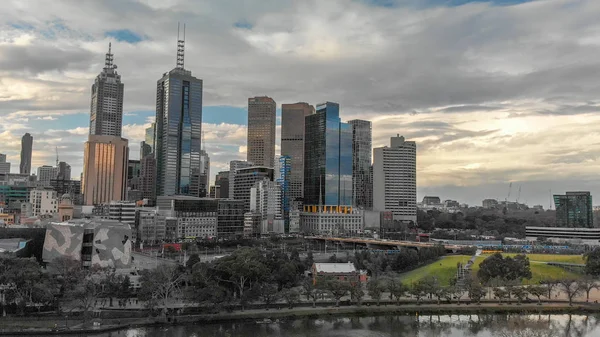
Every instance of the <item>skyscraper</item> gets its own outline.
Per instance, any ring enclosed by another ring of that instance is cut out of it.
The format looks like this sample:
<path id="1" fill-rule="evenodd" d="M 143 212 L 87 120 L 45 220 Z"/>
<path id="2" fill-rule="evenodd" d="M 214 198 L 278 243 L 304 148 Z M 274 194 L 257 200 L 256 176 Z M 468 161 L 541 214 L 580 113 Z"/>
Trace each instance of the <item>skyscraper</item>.
<path id="1" fill-rule="evenodd" d="M 258 166 L 274 167 L 276 127 L 276 102 L 270 97 L 263 96 L 261 97 L 248 98 L 248 123 L 247 146 L 247 161 L 252 162 Z"/>
<path id="2" fill-rule="evenodd" d="M 37 178 L 38 182 L 44 186 L 50 186 L 50 182 L 52 179 L 56 179 L 58 174 L 58 168 L 47 165 L 44 165 L 37 168 Z"/>
<path id="3" fill-rule="evenodd" d="M 21 145 L 21 153 L 20 170 L 20 174 L 30 175 L 31 173 L 32 152 L 33 138 L 29 133 L 25 133 L 22 138 Z"/>
<path id="4" fill-rule="evenodd" d="M 156 160 L 153 155 L 148 155 L 141 159 L 141 176 L 140 187 L 142 194 L 142 199 L 148 199 L 153 201 L 156 197 Z"/>
<path id="5" fill-rule="evenodd" d="M 235 179 L 236 173 L 237 175 L 237 170 L 254 166 L 252 162 L 237 160 L 232 160 L 234 161 L 230 161 L 230 167 L 228 179 L 228 187 L 229 191 L 228 193 L 228 197 L 233 199 L 234 197 Z"/>
<path id="6" fill-rule="evenodd" d="M 229 194 L 229 171 L 221 171 L 216 175 L 215 180 L 215 198 L 224 198 L 226 199 L 230 197 Z"/>
<path id="7" fill-rule="evenodd" d="M 57 170 L 57 174 L 55 179 L 60 180 L 71 180 L 71 166 L 65 162 L 60 162 L 58 163 Z"/>
<path id="8" fill-rule="evenodd" d="M 154 152 L 155 148 L 155 139 L 156 123 L 151 123 L 151 126 L 145 130 L 145 137 L 144 141 L 149 147 L 150 145 L 150 153 Z"/>
<path id="9" fill-rule="evenodd" d="M 293 104 L 282 104 L 281 137 L 281 155 L 290 157 L 289 185 L 288 190 L 289 202 L 297 202 L 301 200 L 303 196 L 304 174 L 304 144 L 305 122 L 305 117 L 314 114 L 315 110 L 313 106 L 306 103 L 301 102 Z"/>
<path id="10" fill-rule="evenodd" d="M 256 182 L 266 179 L 273 182 L 274 172 L 273 168 L 261 166 L 253 166 L 251 167 L 238 169 L 236 175 L 235 175 L 233 199 L 244 201 L 244 211 L 247 212 L 250 210 L 250 199 L 251 189 Z"/>
<path id="11" fill-rule="evenodd" d="M 327 102 L 317 105 L 315 114 L 307 116 L 305 120 L 304 172 L 304 210 L 316 210 L 315 206 L 324 206 L 328 209 L 340 211 L 339 206 L 352 206 L 352 129 L 349 124 L 341 122 L 339 115 L 339 103 Z"/>
<path id="12" fill-rule="evenodd" d="M 416 224 L 417 218 L 416 195 L 416 143 L 413 141 L 407 141 L 402 137 L 398 135 L 395 137 L 391 137 L 391 147 L 374 148 L 373 176 L 373 206 L 376 211 L 389 211 L 393 213 L 393 220 L 408 224 L 412 222 Z"/>
<path id="13" fill-rule="evenodd" d="M 201 161 L 200 168 L 200 197 L 206 197 L 208 193 L 210 184 L 209 185 L 210 177 L 210 158 L 204 149 L 200 153 L 200 163 Z"/>
<path id="14" fill-rule="evenodd" d="M 6 159 L 6 155 L 0 153 L 0 173 L 10 173 L 10 171 L 11 163 L 7 162 Z"/>
<path id="15" fill-rule="evenodd" d="M 109 42 L 109 49 L 105 59 L 105 65 L 102 71 L 96 78 L 91 90 L 90 135 L 103 135 L 120 137 L 122 133 L 123 99 L 124 85 L 121 81 L 121 76 L 116 72 L 117 66 L 113 64 L 113 55 L 111 52 L 111 45 Z"/>
<path id="16" fill-rule="evenodd" d="M 89 140 L 85 143 L 84 154 L 84 163 L 82 175 L 82 192 L 84 205 L 96 205 L 116 201 L 125 200 L 126 196 L 128 161 L 129 152 L 128 145 L 128 140 L 121 137 L 90 135 Z"/>
<path id="17" fill-rule="evenodd" d="M 558 227 L 570 227 L 593 228 L 593 216 L 592 197 L 590 192 L 566 192 L 566 195 L 553 195 L 556 211 L 556 223 Z"/>
<path id="18" fill-rule="evenodd" d="M 156 135 L 154 152 L 157 166 L 157 196 L 180 195 L 199 196 L 200 192 L 201 153 L 201 144 L 203 81 L 192 76 L 191 71 L 184 69 L 184 40 L 178 39 L 177 63 L 174 69 L 164 74 L 162 78 L 157 82 L 156 109 Z"/>
<path id="19" fill-rule="evenodd" d="M 352 146 L 353 150 L 353 177 L 352 181 L 353 189 L 353 205 L 360 208 L 367 209 L 372 208 L 372 185 L 370 172 L 372 161 L 372 130 L 370 121 L 362 120 L 352 120 L 348 122 L 352 126 L 353 138 Z"/>

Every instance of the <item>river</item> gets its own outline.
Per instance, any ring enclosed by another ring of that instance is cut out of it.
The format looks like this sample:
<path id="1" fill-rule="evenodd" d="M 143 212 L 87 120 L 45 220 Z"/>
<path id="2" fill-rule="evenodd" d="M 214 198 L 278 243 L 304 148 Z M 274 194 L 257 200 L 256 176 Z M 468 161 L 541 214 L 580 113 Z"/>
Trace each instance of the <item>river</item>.
<path id="1" fill-rule="evenodd" d="M 206 337 L 212 336 L 235 337 L 298 337 L 302 336 L 313 337 L 385 337 L 389 336 L 400 337 L 416 336 L 423 337 L 460 337 L 464 336 L 477 337 L 594 337 L 600 336 L 600 315 L 476 315 L 428 316 L 388 316 L 316 319 L 308 318 L 289 320 L 267 324 L 254 322 L 245 322 L 138 328 L 96 335 L 100 337 Z"/>

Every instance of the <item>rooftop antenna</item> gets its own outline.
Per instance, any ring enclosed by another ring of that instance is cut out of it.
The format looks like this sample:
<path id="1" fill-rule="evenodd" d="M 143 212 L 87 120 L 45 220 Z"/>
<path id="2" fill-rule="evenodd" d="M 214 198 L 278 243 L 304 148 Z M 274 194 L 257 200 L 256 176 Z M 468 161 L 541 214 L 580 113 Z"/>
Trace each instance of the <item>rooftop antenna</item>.
<path id="1" fill-rule="evenodd" d="M 203 151 L 205 152 L 205 132 L 203 129 L 201 136 L 201 146 Z"/>
<path id="2" fill-rule="evenodd" d="M 106 53 L 105 62 L 105 69 L 112 69 L 113 67 L 113 55 L 111 51 L 111 44 L 109 41 L 109 49 L 107 55 Z"/>
<path id="3" fill-rule="evenodd" d="M 55 147 L 56 153 L 56 167 L 59 167 L 59 157 L 58 152 L 58 148 L 57 146 Z"/>
<path id="4" fill-rule="evenodd" d="M 180 25 L 178 22 L 178 30 L 177 51 L 177 63 L 176 68 L 179 69 L 184 69 L 184 55 L 185 35 L 185 24 L 184 22 L 183 29 L 183 37 L 184 38 L 180 39 Z"/>

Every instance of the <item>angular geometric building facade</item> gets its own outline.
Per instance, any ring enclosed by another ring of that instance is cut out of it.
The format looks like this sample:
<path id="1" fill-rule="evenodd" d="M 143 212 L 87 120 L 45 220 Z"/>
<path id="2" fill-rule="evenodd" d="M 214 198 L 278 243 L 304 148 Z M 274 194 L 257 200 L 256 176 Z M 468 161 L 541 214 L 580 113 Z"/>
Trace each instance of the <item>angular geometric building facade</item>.
<path id="1" fill-rule="evenodd" d="M 126 200 L 128 161 L 129 153 L 128 140 L 120 137 L 90 135 L 88 142 L 85 143 L 84 154 L 84 163 L 82 175 L 82 186 L 83 201 L 84 205 L 97 205 L 107 203 L 111 201 Z"/>
<path id="2" fill-rule="evenodd" d="M 305 122 L 304 171 L 304 211 L 318 211 L 316 207 L 321 206 L 328 210 L 341 211 L 340 206 L 344 206 L 344 210 L 352 206 L 352 127 L 347 123 L 342 123 L 339 114 L 339 104 L 330 102 L 317 105 L 316 113 L 306 117 Z"/>
<path id="3" fill-rule="evenodd" d="M 29 133 L 25 133 L 21 141 L 20 165 L 20 174 L 25 175 L 31 175 L 32 152 L 33 138 Z"/>

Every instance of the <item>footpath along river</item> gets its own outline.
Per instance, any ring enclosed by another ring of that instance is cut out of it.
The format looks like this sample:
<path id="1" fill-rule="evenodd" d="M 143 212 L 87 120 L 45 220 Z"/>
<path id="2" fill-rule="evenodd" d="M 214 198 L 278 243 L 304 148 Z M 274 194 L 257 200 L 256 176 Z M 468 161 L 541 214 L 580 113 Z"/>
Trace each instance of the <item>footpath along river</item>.
<path id="1" fill-rule="evenodd" d="M 468 336 L 473 337 L 594 337 L 600 336 L 600 315 L 534 315 L 506 314 L 504 315 L 444 315 L 353 317 L 332 317 L 324 319 L 305 318 L 265 322 L 249 321 L 212 324 L 196 324 L 133 328 L 93 335 L 99 337 L 207 337 L 211 336 L 238 337 L 298 337 L 302 336 L 317 337 L 385 337 L 389 336 L 400 337 L 431 337 L 435 336 L 456 337 Z"/>

